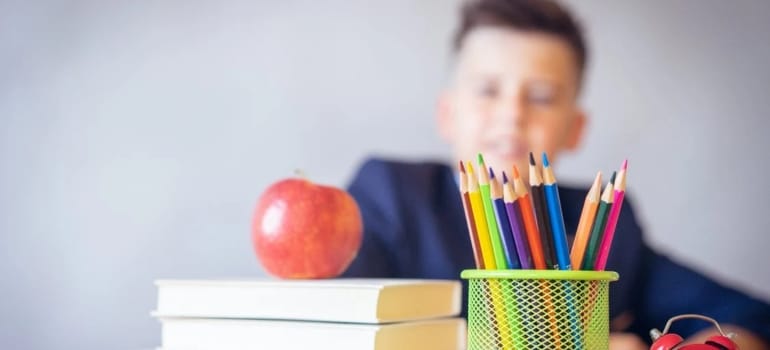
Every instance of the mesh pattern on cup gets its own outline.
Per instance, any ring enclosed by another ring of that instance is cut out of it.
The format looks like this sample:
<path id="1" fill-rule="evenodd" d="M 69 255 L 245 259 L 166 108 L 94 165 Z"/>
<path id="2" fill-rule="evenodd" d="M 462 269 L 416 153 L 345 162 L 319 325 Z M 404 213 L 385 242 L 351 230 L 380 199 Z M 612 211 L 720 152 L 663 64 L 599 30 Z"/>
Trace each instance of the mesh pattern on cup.
<path id="1" fill-rule="evenodd" d="M 558 349 L 595 350 L 608 349 L 609 323 L 609 281 L 596 280 L 469 279 L 468 318 L 468 350 L 483 350 L 502 349 L 507 350 Z"/>

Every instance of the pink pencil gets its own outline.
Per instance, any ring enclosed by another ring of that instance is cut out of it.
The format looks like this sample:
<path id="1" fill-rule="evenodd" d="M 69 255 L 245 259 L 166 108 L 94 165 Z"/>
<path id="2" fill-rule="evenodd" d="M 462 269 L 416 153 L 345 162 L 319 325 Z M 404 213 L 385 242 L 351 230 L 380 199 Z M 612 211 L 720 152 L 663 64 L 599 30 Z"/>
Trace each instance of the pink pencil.
<path id="1" fill-rule="evenodd" d="M 613 204 L 610 210 L 607 223 L 597 255 L 594 269 L 598 271 L 605 270 L 606 265 L 611 247 L 617 223 L 620 213 L 625 193 L 626 185 L 627 159 L 625 160 L 622 165 L 615 182 Z"/>

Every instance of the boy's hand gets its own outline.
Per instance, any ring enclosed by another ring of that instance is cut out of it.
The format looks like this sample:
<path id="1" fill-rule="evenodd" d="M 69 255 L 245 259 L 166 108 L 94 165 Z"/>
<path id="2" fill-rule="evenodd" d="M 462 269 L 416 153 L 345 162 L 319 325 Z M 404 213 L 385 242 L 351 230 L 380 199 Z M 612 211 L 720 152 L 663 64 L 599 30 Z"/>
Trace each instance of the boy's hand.
<path id="1" fill-rule="evenodd" d="M 609 340 L 609 350 L 646 350 L 650 348 L 641 338 L 634 334 L 628 333 L 611 333 Z"/>

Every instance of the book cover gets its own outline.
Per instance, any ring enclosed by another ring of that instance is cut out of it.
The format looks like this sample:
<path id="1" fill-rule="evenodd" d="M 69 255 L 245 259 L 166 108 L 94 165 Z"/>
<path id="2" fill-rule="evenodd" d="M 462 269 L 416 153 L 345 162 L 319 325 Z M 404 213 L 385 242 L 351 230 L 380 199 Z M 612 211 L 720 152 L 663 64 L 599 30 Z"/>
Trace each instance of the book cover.
<path id="1" fill-rule="evenodd" d="M 466 324 L 463 318 L 450 318 L 390 324 L 357 324 L 268 320 L 169 318 L 161 318 L 162 326 L 162 350 L 215 350 L 266 349 L 305 350 L 312 349 L 357 350 L 388 350 L 392 349 L 407 350 L 443 350 L 464 349 L 466 342 Z"/>
<path id="2" fill-rule="evenodd" d="M 459 281 L 442 280 L 392 279 L 337 279 L 315 280 L 280 280 L 258 279 L 254 280 L 160 280 L 155 282 L 158 288 L 158 302 L 155 315 L 162 317 L 235 318 L 297 320 L 378 324 L 455 316 L 461 312 L 461 285 Z"/>

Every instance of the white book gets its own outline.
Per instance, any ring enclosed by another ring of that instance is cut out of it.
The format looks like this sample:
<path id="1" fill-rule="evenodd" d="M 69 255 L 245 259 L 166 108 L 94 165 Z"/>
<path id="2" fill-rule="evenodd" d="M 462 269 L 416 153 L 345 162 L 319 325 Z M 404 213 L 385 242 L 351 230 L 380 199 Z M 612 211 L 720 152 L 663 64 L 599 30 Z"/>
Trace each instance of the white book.
<path id="1" fill-rule="evenodd" d="M 440 280 L 392 279 L 336 279 L 314 280 L 160 280 L 155 282 L 158 288 L 158 302 L 155 315 L 161 317 L 234 318 L 298 320 L 360 323 L 387 323 L 456 316 L 461 312 L 461 289 L 460 281 Z"/>
<path id="2" fill-rule="evenodd" d="M 377 325 L 315 322 L 226 319 L 162 318 L 162 350 L 232 350 L 271 349 L 294 350 L 323 349 L 346 350 L 459 350 L 466 348 L 466 324 L 463 318 L 451 318 Z"/>

